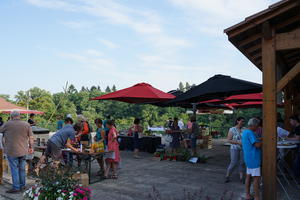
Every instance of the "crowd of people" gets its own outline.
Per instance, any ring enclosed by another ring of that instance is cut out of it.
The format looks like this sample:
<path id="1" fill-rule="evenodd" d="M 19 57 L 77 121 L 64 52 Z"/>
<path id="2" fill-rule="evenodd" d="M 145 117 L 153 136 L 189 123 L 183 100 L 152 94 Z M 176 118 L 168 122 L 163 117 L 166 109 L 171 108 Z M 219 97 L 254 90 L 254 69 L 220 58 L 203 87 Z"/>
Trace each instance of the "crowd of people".
<path id="1" fill-rule="evenodd" d="M 192 115 L 190 119 L 185 126 L 182 120 L 178 120 L 178 117 L 170 118 L 166 124 L 167 129 L 168 127 L 167 133 L 169 133 L 172 138 L 170 145 L 171 149 L 172 149 L 172 153 L 176 154 L 178 150 L 181 146 L 181 142 L 187 150 L 189 146 L 190 146 L 192 151 L 192 155 L 195 156 L 197 155 L 197 140 L 201 133 L 200 127 L 196 121 L 196 117 Z M 188 141 L 190 141 L 190 145 L 189 144 L 188 146 Z"/>
<path id="2" fill-rule="evenodd" d="M 103 144 L 107 153 L 98 157 L 97 158 L 101 171 L 100 175 L 104 178 L 118 178 L 117 173 L 117 167 L 119 166 L 120 160 L 119 146 L 117 138 L 118 134 L 113 120 L 110 120 L 110 116 L 107 117 L 107 120 L 95 119 L 95 124 L 97 128 L 95 137 L 93 139 L 91 134 L 92 128 L 84 116 L 79 115 L 75 124 L 74 121 L 70 116 L 65 119 L 63 123 L 59 122 L 57 132 L 48 139 L 45 150 L 36 166 L 35 171 L 38 175 L 42 166 L 45 162 L 47 158 L 51 158 L 52 162 L 51 165 L 57 168 L 62 163 L 66 163 L 70 162 L 76 153 L 83 150 L 77 146 L 80 145 L 91 145 L 92 141 L 97 142 L 103 142 Z M 31 114 L 29 119 L 27 122 L 22 120 L 19 111 L 11 111 L 10 118 L 6 123 L 1 123 L 0 129 L 0 133 L 3 133 L 4 154 L 6 155 L 11 170 L 12 182 L 12 188 L 5 192 L 10 193 L 18 193 L 25 190 L 26 182 L 26 172 L 25 168 L 26 164 L 26 155 L 34 153 L 34 139 L 31 126 L 35 126 L 34 114 Z M 63 161 L 63 152 L 62 150 L 67 148 L 72 151 L 67 152 L 68 159 L 64 162 Z"/>
<path id="3" fill-rule="evenodd" d="M 259 117 L 253 118 L 248 121 L 248 126 L 249 127 L 245 128 L 245 118 L 240 117 L 235 120 L 235 126 L 229 129 L 227 139 L 230 144 L 230 163 L 227 170 L 225 178 L 225 183 L 230 182 L 230 178 L 235 168 L 238 168 L 239 176 L 241 182 L 245 184 L 246 188 L 246 198 L 247 200 L 251 199 L 260 200 L 260 187 L 262 172 L 261 174 L 262 156 L 262 149 L 261 151 L 262 144 L 263 126 L 262 121 Z M 278 112 L 277 121 L 277 126 L 278 137 L 286 139 L 292 141 L 300 141 L 300 116 L 294 115 L 289 118 L 292 128 L 291 133 L 283 129 L 283 121 L 280 114 Z M 300 180 L 300 147 L 298 146 L 295 154 L 295 158 L 293 164 L 293 171 L 295 176 Z M 254 197 L 252 197 L 250 193 L 251 179 L 253 179 Z"/>
<path id="4" fill-rule="evenodd" d="M 53 167 L 58 167 L 64 156 L 66 156 L 65 163 L 72 164 L 73 158 L 77 152 L 83 150 L 77 145 L 91 145 L 93 142 L 102 143 L 107 153 L 98 156 L 97 159 L 100 169 L 98 175 L 106 178 L 118 179 L 117 171 L 121 161 L 119 148 L 118 133 L 115 123 L 108 115 L 104 121 L 99 118 L 94 120 L 96 134 L 92 137 L 93 128 L 84 116 L 79 115 L 75 121 L 70 115 L 64 120 L 59 116 L 57 124 L 57 132 L 48 139 L 45 151 L 38 163 L 35 170 L 38 175 L 44 161 L 50 157 L 53 162 Z M 246 185 L 246 199 L 251 199 L 260 200 L 259 190 L 262 176 L 261 171 L 262 160 L 263 126 L 262 120 L 258 117 L 249 120 L 246 129 L 245 122 L 245 118 L 240 117 L 235 120 L 235 125 L 229 129 L 227 139 L 230 144 L 230 162 L 225 177 L 225 183 L 230 182 L 232 173 L 238 168 L 240 182 Z M 19 111 L 12 111 L 9 119 L 5 124 L 0 117 L 0 133 L 3 133 L 4 152 L 7 157 L 11 171 L 13 184 L 11 189 L 6 192 L 11 193 L 16 193 L 24 190 L 26 183 L 26 174 L 25 170 L 26 160 L 26 155 L 34 153 L 34 140 L 31 126 L 36 126 L 35 115 L 31 114 L 27 122 L 21 120 Z M 172 138 L 170 145 L 173 153 L 177 152 L 180 146 L 191 147 L 193 156 L 197 154 L 197 139 L 201 134 L 201 128 L 198 124 L 195 116 L 192 116 L 186 125 L 182 121 L 177 118 L 170 118 L 166 124 L 167 132 Z M 300 141 L 300 118 L 296 115 L 290 117 L 290 124 L 293 129 L 289 132 L 283 129 L 284 123 L 279 114 L 277 127 L 278 137 L 293 141 Z M 140 119 L 136 118 L 131 126 L 128 130 L 128 135 L 132 135 L 134 148 L 133 157 L 140 158 L 139 153 L 140 143 L 143 131 Z M 295 176 L 300 178 L 300 147 L 296 152 L 293 167 Z M 250 196 L 250 191 L 251 179 L 253 179 L 254 197 Z M 63 152 L 62 150 L 67 148 L 73 151 L 68 152 Z M 78 157 L 78 164 L 80 160 Z"/>

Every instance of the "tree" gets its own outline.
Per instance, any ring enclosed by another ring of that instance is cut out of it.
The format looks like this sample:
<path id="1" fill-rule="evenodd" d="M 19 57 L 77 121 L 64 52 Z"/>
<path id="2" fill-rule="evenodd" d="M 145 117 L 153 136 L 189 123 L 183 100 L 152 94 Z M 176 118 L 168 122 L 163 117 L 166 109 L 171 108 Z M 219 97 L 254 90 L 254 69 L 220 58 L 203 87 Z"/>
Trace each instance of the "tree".
<path id="1" fill-rule="evenodd" d="M 110 93 L 111 91 L 110 87 L 108 85 L 105 90 L 106 93 Z"/>
<path id="2" fill-rule="evenodd" d="M 185 90 L 187 91 L 191 89 L 191 87 L 189 83 L 187 81 L 186 83 Z"/>
<path id="3" fill-rule="evenodd" d="M 0 97 L 4 99 L 5 99 L 5 100 L 10 102 L 10 95 L 4 94 L 0 94 Z"/>
<path id="4" fill-rule="evenodd" d="M 181 83 L 180 81 L 178 90 L 182 91 L 183 93 L 184 91 L 184 87 L 182 81 Z"/>
<path id="5" fill-rule="evenodd" d="M 68 93 L 73 94 L 78 92 L 76 88 L 72 83 L 68 88 L 67 91 Z"/>
<path id="6" fill-rule="evenodd" d="M 97 90 L 97 87 L 96 86 L 92 86 L 90 89 L 90 91 L 92 91 Z"/>
<path id="7" fill-rule="evenodd" d="M 85 87 L 83 85 L 80 91 L 80 92 L 87 91 Z"/>
<path id="8" fill-rule="evenodd" d="M 114 86 L 113 84 L 112 91 L 113 92 L 117 91 L 115 84 Z"/>

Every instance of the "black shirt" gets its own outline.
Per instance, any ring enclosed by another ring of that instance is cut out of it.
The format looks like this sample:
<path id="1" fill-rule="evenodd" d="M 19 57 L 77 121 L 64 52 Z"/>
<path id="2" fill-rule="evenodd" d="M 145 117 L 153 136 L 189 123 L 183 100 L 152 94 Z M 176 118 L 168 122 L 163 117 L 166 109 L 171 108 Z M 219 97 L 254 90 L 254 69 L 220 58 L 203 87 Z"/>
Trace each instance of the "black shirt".
<path id="1" fill-rule="evenodd" d="M 28 122 L 31 126 L 35 125 L 35 122 L 31 119 L 29 117 Z"/>
<path id="2" fill-rule="evenodd" d="M 295 126 L 297 127 L 294 127 L 290 133 L 290 134 L 292 137 L 295 136 L 300 136 L 300 126 Z"/>

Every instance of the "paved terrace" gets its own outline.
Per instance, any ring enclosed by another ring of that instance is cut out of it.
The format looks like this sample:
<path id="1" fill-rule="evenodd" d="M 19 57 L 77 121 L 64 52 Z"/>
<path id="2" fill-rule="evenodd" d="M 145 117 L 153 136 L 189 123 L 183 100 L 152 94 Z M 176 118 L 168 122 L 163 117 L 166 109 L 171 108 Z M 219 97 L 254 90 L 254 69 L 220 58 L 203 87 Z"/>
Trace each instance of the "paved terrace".
<path id="1" fill-rule="evenodd" d="M 199 192 L 201 188 L 203 189 L 202 196 L 210 196 L 210 200 L 220 200 L 224 191 L 233 191 L 234 193 L 233 198 L 229 198 L 227 199 L 238 200 L 243 199 L 244 189 L 244 185 L 240 184 L 237 174 L 234 174 L 232 182 L 225 184 L 224 181 L 224 177 L 227 165 L 229 161 L 228 147 L 223 145 L 225 140 L 214 140 L 214 148 L 211 150 L 201 150 L 199 154 L 204 154 L 213 157 L 205 164 L 192 164 L 184 162 L 164 161 L 159 161 L 150 154 L 146 153 L 141 154 L 143 158 L 138 160 L 132 158 L 132 152 L 124 151 L 122 153 L 122 168 L 119 173 L 119 180 L 105 180 L 101 182 L 93 184 L 90 186 L 93 191 L 93 199 L 118 200 L 139 200 L 146 199 L 155 200 L 160 198 L 149 198 L 149 194 L 152 193 L 152 188 L 155 187 L 159 192 L 162 200 L 168 200 L 176 198 L 180 198 L 183 194 L 184 189 L 192 193 L 195 192 Z M 14 195 L 9 195 L 5 194 L 5 190 L 9 188 L 9 184 L 0 185 L 0 199 L 13 199 L 15 200 L 22 199 L 22 194 Z"/>

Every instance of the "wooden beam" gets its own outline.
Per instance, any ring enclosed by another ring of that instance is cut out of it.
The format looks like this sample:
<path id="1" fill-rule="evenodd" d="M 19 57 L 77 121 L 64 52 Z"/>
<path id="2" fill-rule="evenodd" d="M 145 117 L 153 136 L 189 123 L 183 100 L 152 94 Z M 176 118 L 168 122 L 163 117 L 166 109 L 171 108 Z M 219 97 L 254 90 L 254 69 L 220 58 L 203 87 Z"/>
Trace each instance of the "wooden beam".
<path id="1" fill-rule="evenodd" d="M 239 41 L 239 46 L 243 47 L 244 46 L 248 44 L 261 38 L 262 36 L 262 34 L 261 33 L 257 33 L 255 34 L 254 34 L 248 37 L 243 40 Z"/>
<path id="2" fill-rule="evenodd" d="M 262 48 L 263 82 L 263 125 L 264 123 L 263 132 L 263 163 L 262 167 L 263 181 L 263 199 L 268 200 L 277 200 L 276 168 L 276 147 L 277 143 L 276 126 L 276 117 L 277 115 L 276 106 L 276 57 L 275 44 L 274 31 L 269 25 L 265 25 L 266 36 L 262 40 Z M 266 30 L 269 28 L 270 30 Z"/>
<path id="3" fill-rule="evenodd" d="M 277 24 L 274 26 L 276 30 L 279 29 L 284 28 L 284 27 L 292 24 L 300 20 L 300 15 L 299 15 L 289 18 L 281 23 Z"/>
<path id="4" fill-rule="evenodd" d="M 288 50 L 300 48 L 300 28 L 297 29 L 291 32 L 277 34 L 276 37 L 276 50 Z"/>
<path id="5" fill-rule="evenodd" d="M 289 119 L 290 115 L 291 117 L 293 113 L 293 110 L 291 96 L 291 84 L 288 84 L 287 87 L 284 88 L 284 110 L 285 116 L 284 123 L 285 129 L 291 131 L 291 125 Z"/>
<path id="6" fill-rule="evenodd" d="M 251 54 L 256 51 L 260 49 L 261 47 L 261 41 L 259 44 L 252 46 L 248 48 L 245 48 L 248 53 Z"/>
<path id="7" fill-rule="evenodd" d="M 251 57 L 256 61 L 259 59 L 257 58 L 261 58 L 261 52 L 260 52 L 256 54 Z"/>
<path id="8" fill-rule="evenodd" d="M 278 81 L 277 86 L 277 92 L 279 92 L 294 78 L 300 73 L 300 60 L 289 72 L 285 74 L 283 78 L 282 77 L 280 81 Z"/>
<path id="9" fill-rule="evenodd" d="M 286 5 L 280 6 L 280 8 L 272 10 L 270 8 L 263 11 L 247 18 L 242 22 L 226 29 L 224 31 L 228 36 L 230 38 L 234 37 L 248 30 L 265 22 L 272 18 L 277 16 L 297 6 L 299 6 L 299 1 L 289 1 Z"/>

